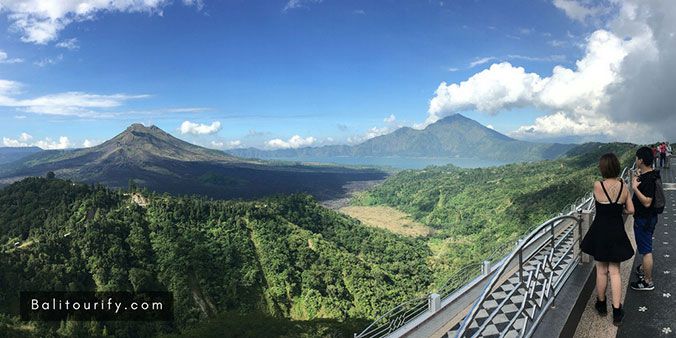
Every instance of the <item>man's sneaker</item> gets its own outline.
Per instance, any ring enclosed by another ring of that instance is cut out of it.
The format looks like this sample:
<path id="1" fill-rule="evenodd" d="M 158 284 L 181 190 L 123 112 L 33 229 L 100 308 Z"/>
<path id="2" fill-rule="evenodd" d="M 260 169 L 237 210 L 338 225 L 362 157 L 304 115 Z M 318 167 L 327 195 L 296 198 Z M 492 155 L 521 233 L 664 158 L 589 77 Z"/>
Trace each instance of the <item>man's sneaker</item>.
<path id="1" fill-rule="evenodd" d="M 654 290 L 655 287 L 653 282 L 648 282 L 644 280 L 639 280 L 639 281 L 631 283 L 631 287 L 633 290 L 642 291 L 647 291 Z"/>
<path id="2" fill-rule="evenodd" d="M 637 276 L 641 279 L 643 279 L 645 275 L 645 274 L 642 268 L 642 264 L 639 264 L 636 268 L 636 270 L 635 271 Z"/>

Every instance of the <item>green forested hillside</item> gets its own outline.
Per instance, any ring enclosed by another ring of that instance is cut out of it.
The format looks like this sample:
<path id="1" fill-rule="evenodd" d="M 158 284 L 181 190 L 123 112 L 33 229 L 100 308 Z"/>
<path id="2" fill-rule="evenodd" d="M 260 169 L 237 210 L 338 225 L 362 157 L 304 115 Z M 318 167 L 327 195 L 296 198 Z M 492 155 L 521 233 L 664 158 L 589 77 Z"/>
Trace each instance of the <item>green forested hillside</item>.
<path id="1" fill-rule="evenodd" d="M 423 241 L 401 237 L 382 230 L 365 227 L 358 222 L 322 207 L 311 196 L 295 195 L 252 201 L 215 201 L 194 197 L 173 197 L 142 192 L 118 191 L 55 179 L 29 178 L 0 190 L 0 330 L 16 335 L 43 337 L 57 334 L 83 336 L 113 334 L 117 337 L 152 336 L 159 333 L 186 334 L 208 331 L 216 335 L 211 326 L 253 335 L 263 327 L 274 327 L 273 332 L 283 335 L 326 335 L 349 336 L 364 319 L 372 319 L 381 308 L 387 308 L 416 294 L 424 293 L 433 281 L 427 265 L 429 250 Z M 172 291 L 174 295 L 175 323 L 109 322 L 16 323 L 20 290 L 90 291 Z M 253 327 L 246 319 L 258 318 L 267 324 Z"/>
<path id="2" fill-rule="evenodd" d="M 497 249 L 512 244 L 518 237 L 591 189 L 592 180 L 598 179 L 597 161 L 601 154 L 614 150 L 627 166 L 633 158 L 633 144 L 587 144 L 571 150 L 568 157 L 556 160 L 479 169 L 465 169 L 449 166 L 399 172 L 371 190 L 360 194 L 353 203 L 364 205 L 387 205 L 405 212 L 436 231 L 426 237 L 410 238 L 362 225 L 358 221 L 322 207 L 309 195 L 293 195 L 249 201 L 215 201 L 200 197 L 176 197 L 154 194 L 134 188 L 125 191 L 55 179 L 27 178 L 0 191 L 0 332 L 11 336 L 42 337 L 58 335 L 135 337 L 160 336 L 178 337 L 223 336 L 225 331 L 236 336 L 350 336 L 384 311 L 401 302 L 428 292 L 468 263 L 477 263 Z M 173 323 L 103 322 L 20 323 L 17 318 L 20 290 L 172 291 L 175 299 L 175 319 Z"/>
<path id="3" fill-rule="evenodd" d="M 598 172 L 598 160 L 605 152 L 614 152 L 619 155 L 624 165 L 630 165 L 633 158 L 634 146 L 629 144 L 604 144 L 592 143 L 580 146 L 572 150 L 567 157 L 555 160 L 508 165 L 489 168 L 463 169 L 452 166 L 430 167 L 423 170 L 410 170 L 401 172 L 389 178 L 382 184 L 358 196 L 352 203 L 359 205 L 387 205 L 408 213 L 416 220 L 437 230 L 428 241 L 434 253 L 433 263 L 437 274 L 437 280 L 443 280 L 460 266 L 478 260 L 506 244 L 512 243 L 530 228 L 536 226 L 591 190 L 593 181 L 601 178 Z"/>

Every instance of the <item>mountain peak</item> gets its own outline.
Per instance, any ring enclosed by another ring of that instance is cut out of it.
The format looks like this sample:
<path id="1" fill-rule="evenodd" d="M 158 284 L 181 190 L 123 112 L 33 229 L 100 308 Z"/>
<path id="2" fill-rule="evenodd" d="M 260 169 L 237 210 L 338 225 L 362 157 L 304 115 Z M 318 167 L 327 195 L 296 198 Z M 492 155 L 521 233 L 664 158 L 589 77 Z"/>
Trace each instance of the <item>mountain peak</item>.
<path id="1" fill-rule="evenodd" d="M 459 121 L 468 121 L 477 122 L 473 120 L 464 116 L 464 115 L 457 113 L 455 114 L 444 117 L 437 121 L 437 123 L 447 123 Z"/>
<path id="2" fill-rule="evenodd" d="M 129 132 L 133 131 L 150 132 L 155 132 L 159 131 L 163 132 L 161 129 L 154 125 L 146 126 L 144 124 L 138 123 L 134 123 L 127 127 L 125 131 L 129 131 Z"/>
<path id="3" fill-rule="evenodd" d="M 187 161 L 235 161 L 236 159 L 220 151 L 206 148 L 186 142 L 175 137 L 154 125 L 146 126 L 139 123 L 134 123 L 128 127 L 122 132 L 111 139 L 97 146 L 85 150 L 90 153 L 96 153 L 107 154 L 102 157 L 109 158 L 112 154 L 118 157 L 123 157 L 136 162 L 146 162 L 153 158 L 160 158 Z"/>

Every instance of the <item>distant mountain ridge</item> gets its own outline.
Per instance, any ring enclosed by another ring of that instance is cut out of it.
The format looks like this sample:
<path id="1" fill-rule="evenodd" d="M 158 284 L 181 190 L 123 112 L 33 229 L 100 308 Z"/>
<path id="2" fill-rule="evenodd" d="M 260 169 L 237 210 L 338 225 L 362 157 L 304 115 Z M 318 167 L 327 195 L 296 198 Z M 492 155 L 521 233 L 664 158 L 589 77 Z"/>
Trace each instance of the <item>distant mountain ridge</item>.
<path id="1" fill-rule="evenodd" d="M 38 147 L 0 147 L 0 164 L 8 163 L 19 160 L 29 155 L 42 151 L 42 149 Z"/>
<path id="2" fill-rule="evenodd" d="M 536 143 L 518 140 L 511 138 L 462 115 L 456 114 L 442 119 L 421 130 L 405 127 L 400 128 L 388 134 L 372 138 L 356 145 L 333 145 L 318 147 L 307 147 L 295 149 L 263 150 L 252 148 L 236 149 L 228 151 L 231 155 L 250 158 L 291 158 L 337 156 L 425 157 L 479 158 L 512 162 L 551 159 L 561 156 L 574 147 L 574 145 L 553 143 L 555 144 Z"/>
<path id="3" fill-rule="evenodd" d="M 380 171 L 367 169 L 362 170 L 342 168 L 331 166 L 308 166 L 273 164 L 264 161 L 238 158 L 218 150 L 201 147 L 178 139 L 155 126 L 146 127 L 140 124 L 134 124 L 113 138 L 95 147 L 71 150 L 48 150 L 29 155 L 18 161 L 0 166 L 0 182 L 9 183 L 27 176 L 42 176 L 51 170 L 59 177 L 90 183 L 99 183 L 112 187 L 126 187 L 131 180 L 152 190 L 177 194 L 199 194 L 217 198 L 252 198 L 283 193 L 306 192 L 321 198 L 329 198 L 342 192 L 343 186 L 347 181 L 381 179 L 386 175 Z"/>

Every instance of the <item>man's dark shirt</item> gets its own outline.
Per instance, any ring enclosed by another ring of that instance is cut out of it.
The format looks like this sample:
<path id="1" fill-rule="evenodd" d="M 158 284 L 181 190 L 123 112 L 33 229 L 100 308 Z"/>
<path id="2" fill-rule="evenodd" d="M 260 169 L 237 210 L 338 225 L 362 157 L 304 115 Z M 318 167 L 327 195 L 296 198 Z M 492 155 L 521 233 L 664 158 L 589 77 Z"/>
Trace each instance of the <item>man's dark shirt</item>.
<path id="1" fill-rule="evenodd" d="M 655 182 L 657 178 L 660 178 L 660 174 L 659 171 L 653 170 L 642 174 L 638 177 L 639 183 L 638 188 L 644 196 L 654 199 L 655 195 Z M 632 201 L 634 205 L 635 209 L 634 217 L 645 218 L 656 216 L 657 212 L 651 202 L 651 206 L 647 208 L 643 205 L 635 194 L 633 195 Z"/>

